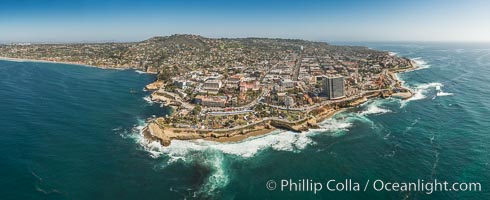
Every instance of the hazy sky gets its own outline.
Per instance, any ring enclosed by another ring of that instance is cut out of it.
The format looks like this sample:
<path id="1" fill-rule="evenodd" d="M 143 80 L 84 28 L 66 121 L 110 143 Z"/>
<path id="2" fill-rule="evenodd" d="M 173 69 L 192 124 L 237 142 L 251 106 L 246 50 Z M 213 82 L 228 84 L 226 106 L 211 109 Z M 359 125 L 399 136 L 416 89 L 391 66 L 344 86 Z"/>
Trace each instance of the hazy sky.
<path id="1" fill-rule="evenodd" d="M 217 0 L 211 1 L 178 1 L 110 0 L 102 2 L 94 0 L 0 0 L 0 42 L 71 42 L 94 41 L 134 41 L 143 40 L 156 35 L 169 35 L 177 33 L 197 34 L 209 37 L 274 37 L 334 41 L 490 41 L 490 1 L 462 0 L 397 0 L 389 1 L 373 0 L 329 1 L 288 0 L 266 1 L 240 1 L 236 0 L 224 1 Z"/>

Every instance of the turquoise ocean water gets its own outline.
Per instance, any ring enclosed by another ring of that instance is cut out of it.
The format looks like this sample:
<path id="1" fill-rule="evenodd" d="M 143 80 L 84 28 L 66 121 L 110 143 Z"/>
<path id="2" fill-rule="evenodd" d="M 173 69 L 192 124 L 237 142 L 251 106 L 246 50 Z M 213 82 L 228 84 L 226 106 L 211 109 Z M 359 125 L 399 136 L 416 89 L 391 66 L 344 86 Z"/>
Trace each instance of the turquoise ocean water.
<path id="1" fill-rule="evenodd" d="M 347 110 L 320 124 L 322 128 L 305 133 L 279 132 L 229 145 L 202 141 L 174 141 L 170 147 L 163 148 L 155 144 L 145 144 L 139 133 L 147 116 L 168 114 L 171 110 L 146 101 L 148 94 L 141 89 L 156 78 L 152 75 L 139 73 L 132 70 L 108 70 L 72 65 L 45 63 L 0 61 L 0 199 L 237 199 L 354 199 L 487 199 L 490 195 L 490 75 L 490 44 L 438 43 L 354 43 L 376 49 L 389 51 L 416 60 L 423 68 L 398 75 L 416 93 L 410 100 L 386 99 L 372 100 L 358 107 Z M 389 182 L 403 182 L 436 179 L 451 182 L 479 182 L 483 189 L 479 192 L 436 192 L 429 194 L 422 192 L 378 192 L 371 190 L 364 192 L 332 192 L 324 190 L 317 193 L 268 190 L 265 184 L 270 180 L 278 181 L 282 179 L 309 179 L 319 182 L 350 179 L 357 182 L 380 179 Z"/>

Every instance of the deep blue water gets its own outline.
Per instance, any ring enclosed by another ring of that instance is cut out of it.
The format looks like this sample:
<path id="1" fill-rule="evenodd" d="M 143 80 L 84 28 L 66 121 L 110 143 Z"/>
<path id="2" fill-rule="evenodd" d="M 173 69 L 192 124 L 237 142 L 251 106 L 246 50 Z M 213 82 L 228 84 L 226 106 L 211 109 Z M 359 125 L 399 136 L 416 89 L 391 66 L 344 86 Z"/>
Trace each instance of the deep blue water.
<path id="1" fill-rule="evenodd" d="M 174 141 L 169 148 L 143 142 L 138 129 L 150 115 L 164 115 L 170 110 L 147 102 L 142 98 L 148 95 L 140 89 L 155 78 L 150 75 L 137 73 L 131 70 L 108 70 L 59 64 L 0 61 L 0 193 L 3 199 L 187 199 L 199 198 L 222 199 L 330 199 L 487 199 L 490 194 L 490 89 L 490 44 L 400 43 L 354 43 L 388 51 L 417 60 L 424 68 L 399 75 L 406 85 L 416 91 L 418 95 L 407 101 L 392 99 L 378 99 L 338 114 L 321 124 L 322 129 L 299 134 L 287 132 L 280 132 L 238 143 L 222 144 L 200 141 Z M 305 192 L 270 191 L 266 189 L 266 181 L 282 179 L 310 179 L 318 181 L 351 179 L 363 183 L 368 179 L 401 182 L 435 179 L 452 182 L 479 182 L 483 189 L 479 192 L 435 192 L 429 195 L 422 192 L 333 192 L 321 191 L 316 194 Z M 135 94 L 128 92 L 132 89 L 137 90 Z"/>

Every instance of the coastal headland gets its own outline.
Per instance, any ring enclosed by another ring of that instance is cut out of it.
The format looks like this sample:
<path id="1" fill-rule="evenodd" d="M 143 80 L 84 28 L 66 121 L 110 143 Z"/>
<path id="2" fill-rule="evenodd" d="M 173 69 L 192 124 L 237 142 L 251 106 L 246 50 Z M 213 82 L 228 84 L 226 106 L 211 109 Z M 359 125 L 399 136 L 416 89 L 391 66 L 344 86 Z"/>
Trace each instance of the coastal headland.
<path id="1" fill-rule="evenodd" d="M 327 119 L 346 108 L 357 106 L 366 102 L 372 98 L 384 98 L 393 97 L 403 99 L 407 99 L 413 96 L 413 92 L 408 89 L 402 92 L 394 92 L 390 90 L 368 92 L 359 97 L 343 100 L 319 106 L 313 109 L 305 110 L 307 117 L 296 121 L 292 121 L 275 117 L 267 117 L 242 126 L 224 129 L 213 129 L 187 128 L 177 128 L 170 123 L 167 123 L 164 117 L 160 117 L 148 120 L 148 125 L 142 131 L 143 135 L 149 142 L 156 141 L 165 146 L 170 145 L 172 140 L 190 140 L 201 139 L 222 142 L 237 142 L 255 136 L 267 134 L 275 130 L 279 129 L 296 132 L 301 132 L 320 128 L 317 124 Z M 160 103 L 162 102 L 158 95 L 154 93 L 151 99 Z"/>
<path id="2" fill-rule="evenodd" d="M 140 42 L 128 43 L 54 44 L 4 45 L 0 46 L 0 57 L 7 60 L 24 61 L 42 61 L 92 66 L 103 68 L 134 69 L 157 74 L 157 80 L 144 88 L 151 92 L 151 100 L 173 108 L 172 114 L 147 119 L 147 126 L 143 129 L 142 134 L 148 142 L 156 141 L 165 146 L 170 145 L 172 140 L 187 140 L 202 139 L 223 142 L 235 142 L 254 136 L 266 134 L 278 129 L 300 132 L 319 128 L 318 124 L 343 109 L 359 105 L 371 98 L 383 98 L 392 97 L 404 99 L 410 98 L 414 93 L 403 86 L 395 74 L 417 68 L 416 64 L 411 60 L 385 52 L 357 46 L 338 46 L 322 42 L 288 39 L 246 38 L 207 38 L 195 35 L 173 35 L 162 37 L 156 37 Z"/>

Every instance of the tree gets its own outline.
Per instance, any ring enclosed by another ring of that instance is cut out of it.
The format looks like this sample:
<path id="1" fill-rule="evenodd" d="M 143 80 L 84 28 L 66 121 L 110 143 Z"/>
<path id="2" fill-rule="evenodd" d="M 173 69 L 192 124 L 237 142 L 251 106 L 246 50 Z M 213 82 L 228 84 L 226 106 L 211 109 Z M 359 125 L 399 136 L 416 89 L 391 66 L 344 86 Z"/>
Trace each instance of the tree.
<path id="1" fill-rule="evenodd" d="M 198 105 L 194 107 L 192 111 L 193 115 L 195 115 L 199 114 L 202 110 L 201 106 L 199 105 Z"/>
<path id="2" fill-rule="evenodd" d="M 169 82 L 171 81 L 171 77 L 173 77 L 173 73 L 167 68 L 163 68 L 158 75 L 158 79 L 163 81 L 165 82 Z"/>

